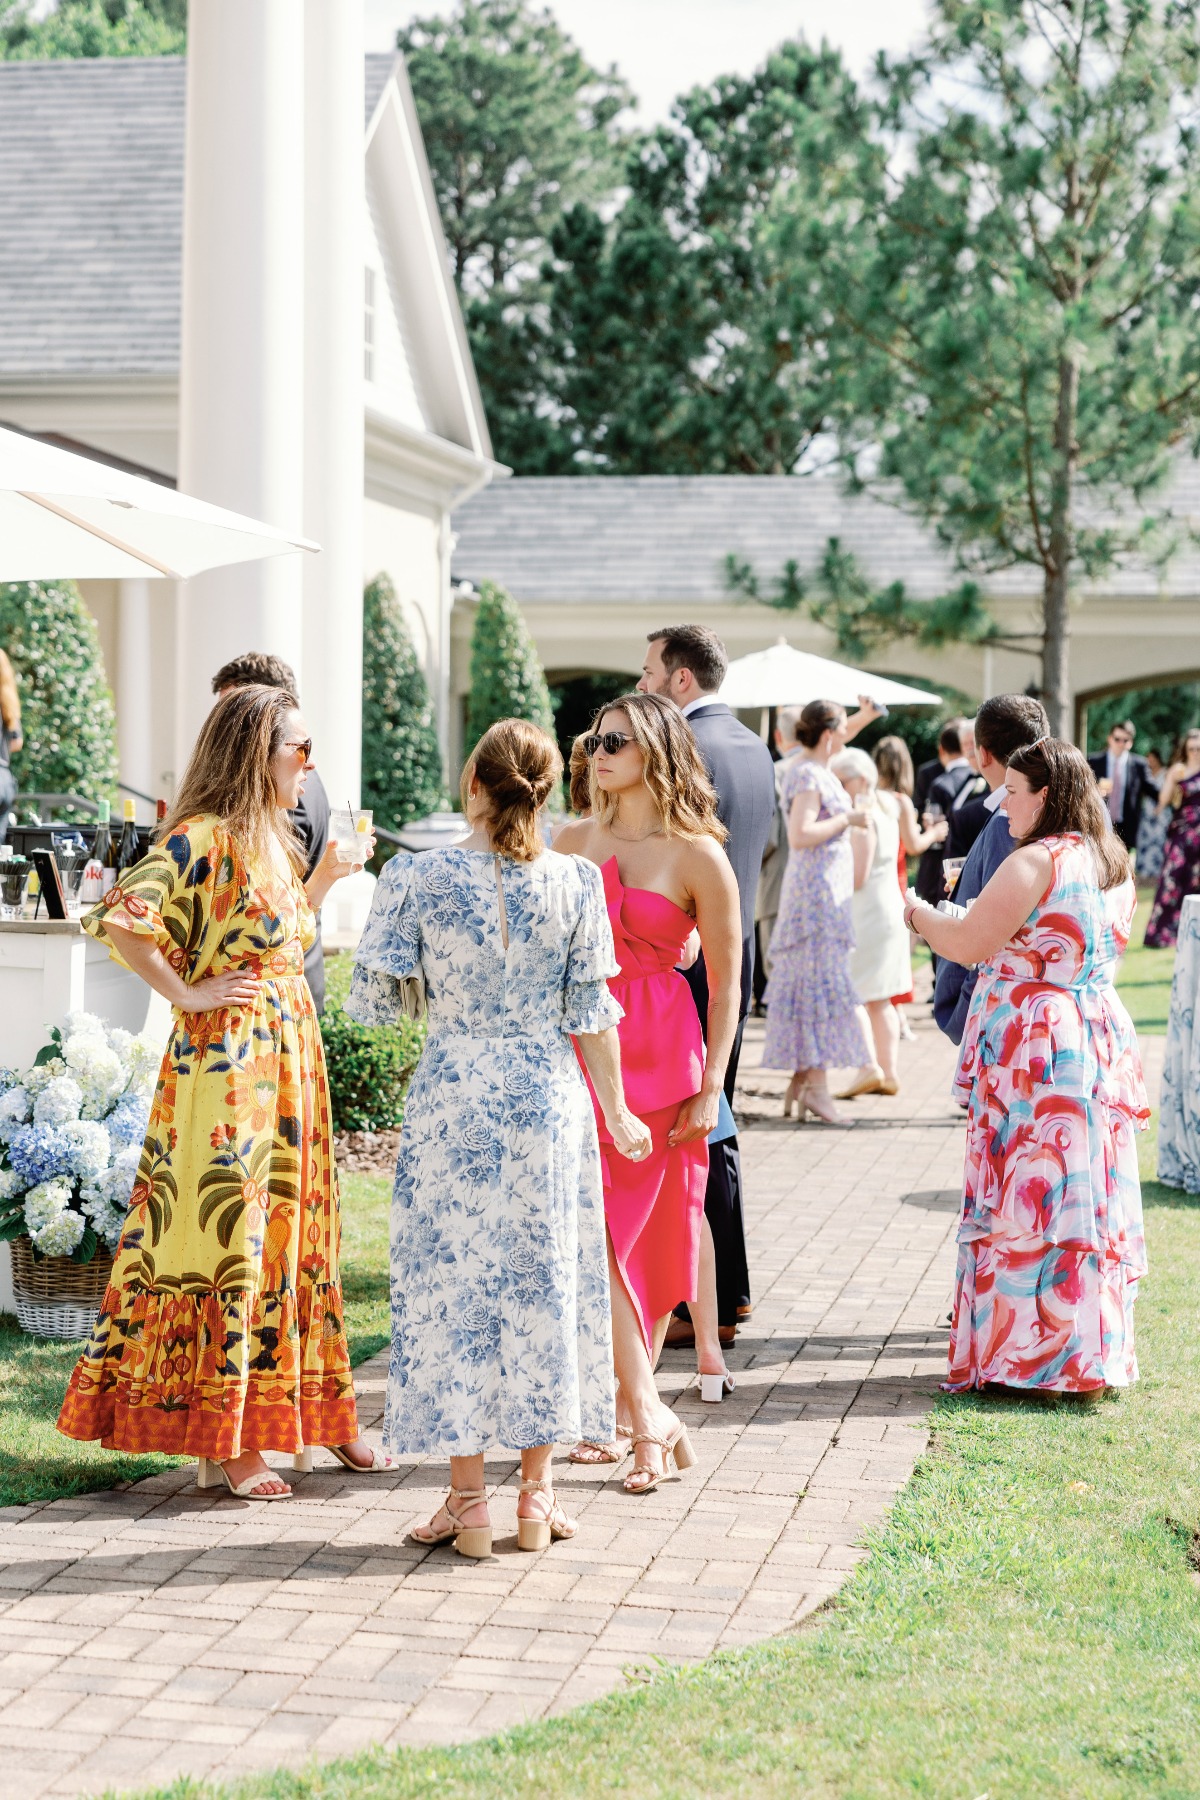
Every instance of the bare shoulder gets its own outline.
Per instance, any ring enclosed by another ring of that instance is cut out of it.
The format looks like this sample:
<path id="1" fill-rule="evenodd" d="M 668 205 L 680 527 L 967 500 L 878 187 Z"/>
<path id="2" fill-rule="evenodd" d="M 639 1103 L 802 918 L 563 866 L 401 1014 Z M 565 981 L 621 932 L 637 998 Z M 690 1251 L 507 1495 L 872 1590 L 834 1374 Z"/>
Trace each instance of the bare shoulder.
<path id="1" fill-rule="evenodd" d="M 712 837 L 706 835 L 677 839 L 680 849 L 680 867 L 690 886 L 693 879 L 721 883 L 735 883 L 732 867 L 722 846 Z"/>
<path id="2" fill-rule="evenodd" d="M 571 821 L 558 827 L 553 836 L 553 850 L 566 855 L 586 855 L 594 830 L 590 821 L 581 819 Z"/>
<path id="3" fill-rule="evenodd" d="M 1054 861 L 1050 851 L 1043 843 L 1032 843 L 1015 849 L 1001 866 L 998 874 L 1008 873 L 1011 884 L 1041 889 L 1053 877 Z"/>

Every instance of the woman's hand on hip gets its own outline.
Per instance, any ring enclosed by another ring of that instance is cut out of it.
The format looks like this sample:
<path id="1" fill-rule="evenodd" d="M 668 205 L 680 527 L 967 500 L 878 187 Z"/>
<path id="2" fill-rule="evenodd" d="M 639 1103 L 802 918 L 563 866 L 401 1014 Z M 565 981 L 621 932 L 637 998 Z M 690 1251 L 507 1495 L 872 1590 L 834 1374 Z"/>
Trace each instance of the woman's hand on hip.
<path id="1" fill-rule="evenodd" d="M 649 1155 L 652 1145 L 651 1133 L 641 1119 L 623 1107 L 613 1120 L 605 1120 L 616 1150 L 623 1156 L 633 1161 L 642 1161 Z"/>
<path id="2" fill-rule="evenodd" d="M 245 969 L 227 971 L 219 975 L 203 979 L 188 988 L 188 997 L 183 1009 L 190 1012 L 208 1012 L 233 1007 L 245 1007 L 255 1003 L 261 988 L 261 978 L 253 972 Z"/>
<path id="3" fill-rule="evenodd" d="M 719 1103 L 717 1093 L 709 1094 L 702 1091 L 684 1102 L 668 1135 L 667 1142 L 669 1147 L 675 1147 L 707 1137 L 718 1125 Z"/>

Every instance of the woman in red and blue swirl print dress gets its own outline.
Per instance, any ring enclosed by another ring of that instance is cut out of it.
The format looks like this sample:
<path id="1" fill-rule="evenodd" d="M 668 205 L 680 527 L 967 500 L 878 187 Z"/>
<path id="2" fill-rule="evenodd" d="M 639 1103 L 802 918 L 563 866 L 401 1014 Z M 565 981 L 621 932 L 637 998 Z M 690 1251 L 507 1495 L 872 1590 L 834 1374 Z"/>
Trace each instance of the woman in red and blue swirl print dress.
<path id="1" fill-rule="evenodd" d="M 905 914 L 940 956 L 981 967 L 956 1072 L 956 1095 L 968 1103 L 966 1162 L 947 1389 L 993 1386 L 1093 1397 L 1137 1380 L 1133 1303 L 1146 1266 L 1135 1134 L 1147 1125 L 1149 1111 L 1134 1028 L 1112 982 L 1133 921 L 1135 893 L 1127 852 L 1116 836 L 1083 756 L 1073 745 L 1046 737 L 1014 754 L 1005 773 L 1010 830 L 1019 843 L 963 918 L 947 917 L 909 895 Z"/>

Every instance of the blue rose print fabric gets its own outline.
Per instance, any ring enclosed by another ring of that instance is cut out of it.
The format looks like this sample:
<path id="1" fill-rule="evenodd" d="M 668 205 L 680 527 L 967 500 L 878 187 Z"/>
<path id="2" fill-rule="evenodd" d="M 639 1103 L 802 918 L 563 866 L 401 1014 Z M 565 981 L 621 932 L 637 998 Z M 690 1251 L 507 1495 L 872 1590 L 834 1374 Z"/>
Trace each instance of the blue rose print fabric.
<path id="1" fill-rule="evenodd" d="M 364 1025 L 390 1025 L 404 1015 L 397 982 L 416 973 L 424 978 L 428 1011 L 426 1044 L 408 1094 L 393 1196 L 391 1231 L 392 1345 L 384 1429 L 384 1443 L 394 1454 L 467 1454 L 613 1436 L 615 1422 L 602 1178 L 593 1110 L 570 1037 L 613 1027 L 622 1015 L 606 984 L 618 971 L 599 869 L 584 860 L 547 851 L 529 864 L 459 847 L 392 858 L 380 877 L 355 966 L 347 1012 Z M 498 869 L 509 936 L 503 943 Z"/>

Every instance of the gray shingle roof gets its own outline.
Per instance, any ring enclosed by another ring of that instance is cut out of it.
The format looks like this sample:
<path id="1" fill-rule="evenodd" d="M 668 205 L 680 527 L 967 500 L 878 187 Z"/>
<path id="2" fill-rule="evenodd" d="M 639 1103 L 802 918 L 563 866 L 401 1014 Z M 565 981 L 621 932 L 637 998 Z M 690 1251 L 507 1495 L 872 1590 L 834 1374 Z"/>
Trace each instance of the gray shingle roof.
<path id="1" fill-rule="evenodd" d="M 724 558 L 732 552 L 748 559 L 766 582 L 794 557 L 805 574 L 814 570 L 829 538 L 836 535 L 875 582 L 902 580 L 913 598 L 934 598 L 962 579 L 933 535 L 909 516 L 873 498 L 848 496 L 833 478 L 752 476 L 592 477 L 510 478 L 492 484 L 455 511 L 454 579 L 498 579 L 519 601 L 729 604 Z M 1171 564 L 1165 585 L 1146 567 L 1116 571 L 1096 585 L 1109 594 L 1200 594 L 1200 553 L 1185 547 Z M 1200 464 L 1183 459 L 1171 498 L 1176 510 L 1200 525 Z M 983 584 L 993 595 L 1032 595 L 1041 590 L 1038 571 L 1026 567 L 990 575 Z"/>
<path id="2" fill-rule="evenodd" d="M 178 371 L 186 67 L 183 57 L 0 62 L 0 375 L 173 375 Z M 370 119 L 394 61 L 393 53 L 366 57 L 364 106 Z"/>

